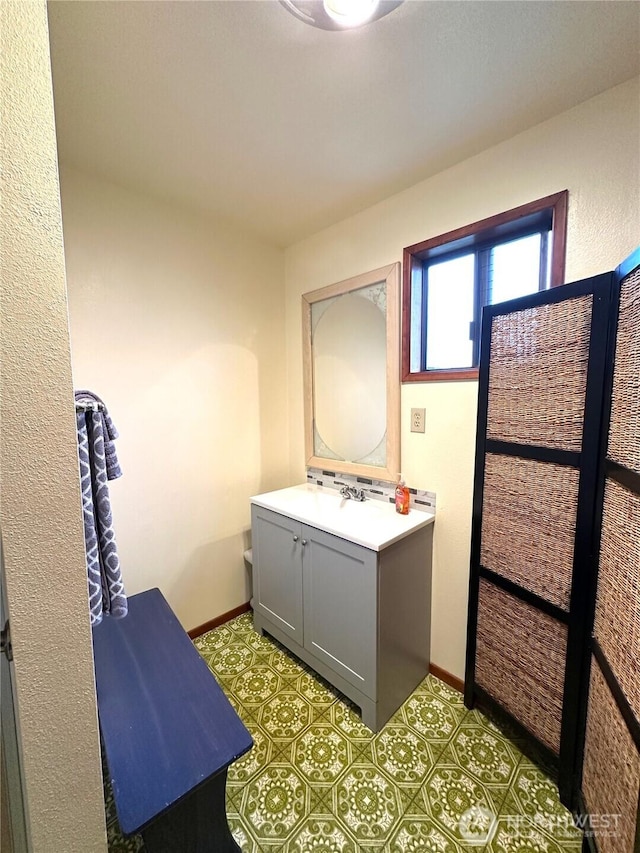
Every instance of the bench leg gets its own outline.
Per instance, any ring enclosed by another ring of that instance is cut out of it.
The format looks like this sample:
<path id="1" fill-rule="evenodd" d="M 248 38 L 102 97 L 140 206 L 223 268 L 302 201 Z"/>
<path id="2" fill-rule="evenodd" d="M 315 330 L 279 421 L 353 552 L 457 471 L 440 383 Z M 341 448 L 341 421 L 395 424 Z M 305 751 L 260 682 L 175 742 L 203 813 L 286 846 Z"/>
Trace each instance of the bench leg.
<path id="1" fill-rule="evenodd" d="M 233 839 L 227 822 L 225 802 L 226 769 L 170 808 L 170 809 L 143 830 L 142 835 L 147 853 L 219 853 L 241 853 L 240 848 Z"/>

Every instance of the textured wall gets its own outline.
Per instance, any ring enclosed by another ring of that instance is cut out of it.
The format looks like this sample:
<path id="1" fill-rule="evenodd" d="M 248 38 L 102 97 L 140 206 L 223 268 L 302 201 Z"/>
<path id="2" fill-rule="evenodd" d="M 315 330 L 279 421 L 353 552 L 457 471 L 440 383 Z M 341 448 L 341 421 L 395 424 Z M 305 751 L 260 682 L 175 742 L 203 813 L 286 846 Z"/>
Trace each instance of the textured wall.
<path id="1" fill-rule="evenodd" d="M 45 2 L 28 2 L 3 2 L 0 6 L 2 70 L 0 77 L 0 96 L 3 106 L 2 164 L 4 168 L 0 225 L 2 256 L 2 319 L 1 438 L 2 490 L 1 518 L 8 598 L 13 637 L 17 698 L 22 738 L 23 766 L 33 853 L 89 853 L 106 850 L 100 765 L 80 502 L 68 333 L 62 237 Z"/>
<path id="2" fill-rule="evenodd" d="M 640 108 L 640 79 L 636 79 L 615 88 L 289 248 L 286 253 L 287 313 L 291 471 L 301 480 L 304 468 L 300 325 L 300 293 L 400 260 L 404 247 L 566 188 L 570 189 L 566 278 L 568 282 L 613 268 L 640 243 Z M 437 516 L 434 531 L 434 557 L 432 643 L 432 662 L 462 678 L 464 668 L 477 384 L 473 382 L 407 383 L 402 389 L 402 472 L 410 484 L 437 492 Z M 426 407 L 426 435 L 409 433 L 410 407 Z"/>
<path id="3" fill-rule="evenodd" d="M 251 495 L 290 484 L 288 477 L 283 251 L 206 216 L 123 189 L 71 169 L 61 169 L 61 182 L 73 370 L 76 386 L 92 388 L 105 399 L 120 434 L 116 445 L 124 476 L 110 484 L 115 529 L 125 585 L 129 594 L 154 586 L 160 587 L 185 627 L 189 630 L 247 601 L 251 595 L 242 552 L 248 547 Z"/>

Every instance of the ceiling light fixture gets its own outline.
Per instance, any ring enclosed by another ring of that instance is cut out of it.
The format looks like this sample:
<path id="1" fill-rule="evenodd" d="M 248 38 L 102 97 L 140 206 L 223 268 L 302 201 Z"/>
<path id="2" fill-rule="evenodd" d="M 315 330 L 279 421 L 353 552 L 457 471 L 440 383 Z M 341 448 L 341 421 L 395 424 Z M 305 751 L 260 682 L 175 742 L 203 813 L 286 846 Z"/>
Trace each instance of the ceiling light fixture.
<path id="1" fill-rule="evenodd" d="M 297 18 L 312 26 L 327 30 L 340 30 L 356 28 L 379 19 L 392 11 L 401 4 L 404 0 L 280 0 L 281 4 Z"/>

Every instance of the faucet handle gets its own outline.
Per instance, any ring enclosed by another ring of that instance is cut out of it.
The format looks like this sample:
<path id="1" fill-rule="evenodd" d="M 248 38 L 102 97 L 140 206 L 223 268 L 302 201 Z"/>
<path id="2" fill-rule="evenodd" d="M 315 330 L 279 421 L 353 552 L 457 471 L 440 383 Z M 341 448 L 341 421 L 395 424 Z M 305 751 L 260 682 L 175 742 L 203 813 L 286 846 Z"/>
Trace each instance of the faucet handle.
<path id="1" fill-rule="evenodd" d="M 350 495 L 354 500 L 362 502 L 366 499 L 364 492 L 362 488 L 359 489 L 355 486 L 349 486 L 348 489 Z"/>

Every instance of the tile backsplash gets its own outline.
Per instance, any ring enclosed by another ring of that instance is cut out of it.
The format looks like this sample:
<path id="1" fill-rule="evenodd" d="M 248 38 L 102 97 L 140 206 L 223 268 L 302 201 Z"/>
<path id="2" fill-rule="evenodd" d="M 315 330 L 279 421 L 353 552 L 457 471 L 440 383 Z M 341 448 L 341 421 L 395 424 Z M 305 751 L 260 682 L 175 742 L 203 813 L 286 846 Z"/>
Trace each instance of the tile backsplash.
<path id="1" fill-rule="evenodd" d="M 307 482 L 338 490 L 345 485 L 362 488 L 367 498 L 393 503 L 395 499 L 395 483 L 347 474 L 336 473 L 329 469 L 307 468 Z M 436 496 L 433 492 L 413 488 L 408 484 L 410 494 L 410 509 L 419 510 L 435 514 L 436 508 Z"/>

